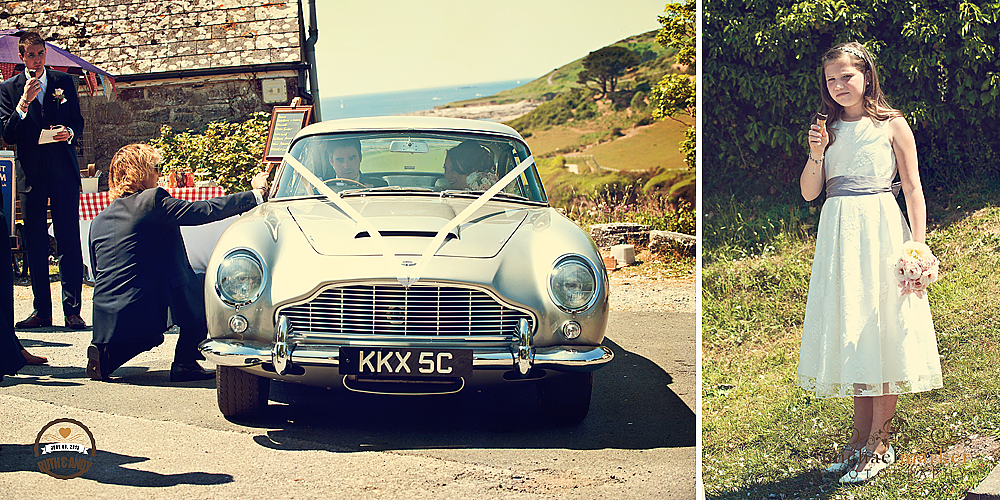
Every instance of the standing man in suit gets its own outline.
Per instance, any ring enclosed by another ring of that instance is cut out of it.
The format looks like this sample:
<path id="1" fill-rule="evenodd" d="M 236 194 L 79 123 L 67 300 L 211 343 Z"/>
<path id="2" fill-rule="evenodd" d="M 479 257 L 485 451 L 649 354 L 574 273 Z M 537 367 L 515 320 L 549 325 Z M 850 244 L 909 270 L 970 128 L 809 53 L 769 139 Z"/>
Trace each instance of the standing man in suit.
<path id="1" fill-rule="evenodd" d="M 48 238 L 46 216 L 51 199 L 51 211 L 62 289 L 62 302 L 66 327 L 82 330 L 86 325 L 80 316 L 83 268 L 79 226 L 79 205 L 80 177 L 74 139 L 82 133 L 84 122 L 79 106 L 76 80 L 68 74 L 45 68 L 46 48 L 44 41 L 37 33 L 27 32 L 20 37 L 19 56 L 26 70 L 0 84 L 0 123 L 4 142 L 16 145 L 17 191 L 20 195 L 27 249 L 28 267 L 31 278 L 34 310 L 28 318 L 15 324 L 16 328 L 38 328 L 52 325 L 52 310 L 48 266 Z M 43 130 L 56 131 L 50 141 L 39 140 Z"/>
<path id="2" fill-rule="evenodd" d="M 199 225 L 223 219 L 250 210 L 264 200 L 267 172 L 260 172 L 251 181 L 252 190 L 202 201 L 190 202 L 171 197 L 166 190 L 157 187 L 159 154 L 151 145 L 133 144 L 121 148 L 112 159 L 109 173 L 110 195 L 114 201 L 92 221 L 90 236 L 91 261 L 96 280 L 93 302 L 94 313 L 93 344 L 88 347 L 87 375 L 92 379 L 107 381 L 113 371 L 133 357 L 162 343 L 164 331 L 168 329 L 168 308 L 172 324 L 181 327 L 170 372 L 170 381 L 177 382 L 214 378 L 214 372 L 204 370 L 197 362 L 197 345 L 208 337 L 202 289 L 188 260 L 179 226 Z"/>

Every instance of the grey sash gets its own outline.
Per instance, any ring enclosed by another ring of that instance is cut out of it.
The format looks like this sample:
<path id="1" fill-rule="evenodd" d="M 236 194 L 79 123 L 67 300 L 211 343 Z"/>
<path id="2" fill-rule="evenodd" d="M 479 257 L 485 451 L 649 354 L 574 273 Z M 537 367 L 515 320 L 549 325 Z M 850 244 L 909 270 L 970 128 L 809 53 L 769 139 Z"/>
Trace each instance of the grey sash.
<path id="1" fill-rule="evenodd" d="M 827 198 L 842 196 L 856 196 L 876 194 L 891 192 L 895 198 L 901 187 L 901 182 L 892 183 L 890 179 L 870 176 L 839 176 L 828 179 L 826 183 Z M 903 236 L 903 242 L 912 239 L 910 230 L 906 218 L 900 213 Z"/>
<path id="2" fill-rule="evenodd" d="M 850 196 L 856 196 L 876 194 L 891 192 L 896 197 L 901 187 L 900 183 L 892 183 L 891 179 L 869 176 L 846 175 L 834 177 L 827 180 L 826 185 L 827 197 Z"/>

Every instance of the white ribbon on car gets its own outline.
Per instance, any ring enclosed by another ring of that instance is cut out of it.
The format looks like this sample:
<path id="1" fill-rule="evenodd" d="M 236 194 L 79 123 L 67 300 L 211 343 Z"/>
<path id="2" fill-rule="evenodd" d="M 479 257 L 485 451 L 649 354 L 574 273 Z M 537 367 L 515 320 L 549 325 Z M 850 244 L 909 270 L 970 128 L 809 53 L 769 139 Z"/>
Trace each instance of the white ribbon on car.
<path id="1" fill-rule="evenodd" d="M 431 259 L 441 247 L 446 235 L 453 229 L 466 222 L 476 211 L 529 167 L 533 162 L 533 155 L 525 159 L 466 208 L 442 228 L 435 236 L 425 250 L 420 260 L 413 270 L 413 275 L 407 278 L 408 282 L 400 281 L 407 288 L 417 282 Z"/>
<path id="2" fill-rule="evenodd" d="M 290 154 L 286 153 L 283 159 L 322 194 L 328 197 L 337 207 L 358 224 L 372 237 L 377 248 L 381 249 L 382 254 L 388 261 L 387 269 L 391 269 L 396 264 L 394 260 L 395 254 L 389 247 L 388 243 L 372 223 L 364 217 L 312 172 Z M 401 277 L 397 276 L 398 280 L 402 281 Z"/>
<path id="3" fill-rule="evenodd" d="M 417 283 L 430 260 L 441 247 L 446 236 L 453 229 L 464 223 L 489 200 L 525 171 L 534 161 L 530 155 L 502 178 L 438 231 L 427 247 L 410 275 L 397 274 L 396 278 L 404 287 L 408 288 Z M 391 251 L 387 242 L 373 224 L 365 218 L 313 173 L 291 155 L 286 153 L 284 159 L 290 165 L 322 194 L 330 198 L 335 205 L 368 232 L 382 252 L 383 257 L 387 257 L 394 266 L 395 253 Z"/>

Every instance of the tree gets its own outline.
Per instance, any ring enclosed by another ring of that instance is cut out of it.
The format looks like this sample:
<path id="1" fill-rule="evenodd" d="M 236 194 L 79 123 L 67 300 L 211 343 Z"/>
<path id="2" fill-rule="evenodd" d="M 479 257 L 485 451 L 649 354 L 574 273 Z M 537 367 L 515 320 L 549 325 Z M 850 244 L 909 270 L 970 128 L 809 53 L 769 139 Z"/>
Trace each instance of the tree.
<path id="1" fill-rule="evenodd" d="M 664 15 L 657 17 L 662 26 L 655 40 L 664 47 L 673 47 L 678 51 L 674 58 L 678 63 L 690 66 L 695 64 L 696 48 L 696 7 L 695 0 L 685 0 L 681 3 L 666 4 Z M 696 86 L 694 80 L 687 75 L 666 74 L 650 93 L 651 100 L 654 105 L 653 118 L 664 119 L 671 117 L 679 110 L 683 110 L 693 117 L 696 109 Z M 692 125 L 685 133 L 686 139 L 682 142 L 680 150 L 684 152 L 689 169 L 695 169 L 695 129 Z"/>
<path id="2" fill-rule="evenodd" d="M 578 75 L 578 82 L 587 85 L 588 82 L 593 81 L 599 85 L 602 96 L 615 92 L 618 80 L 627 70 L 639 63 L 639 57 L 633 52 L 624 47 L 616 46 L 609 46 L 589 53 L 582 61 L 584 68 Z"/>
<path id="3" fill-rule="evenodd" d="M 678 64 L 690 65 L 695 63 L 696 51 L 696 5 L 694 0 L 685 0 L 684 2 L 667 4 L 665 8 L 665 14 L 657 18 L 662 26 L 655 40 L 665 47 L 672 47 L 678 51 L 675 58 Z"/>
<path id="4" fill-rule="evenodd" d="M 696 88 L 692 77 L 686 75 L 668 74 L 651 90 L 651 97 L 656 106 L 653 112 L 653 118 L 662 119 L 673 116 L 677 111 L 682 110 L 691 116 L 695 116 L 696 102 Z"/>

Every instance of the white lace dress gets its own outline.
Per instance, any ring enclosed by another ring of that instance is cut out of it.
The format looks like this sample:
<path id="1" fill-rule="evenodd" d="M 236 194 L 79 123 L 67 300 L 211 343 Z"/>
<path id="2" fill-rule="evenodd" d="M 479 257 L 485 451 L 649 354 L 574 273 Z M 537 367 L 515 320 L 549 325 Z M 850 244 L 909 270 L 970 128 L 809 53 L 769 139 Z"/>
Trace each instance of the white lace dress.
<path id="1" fill-rule="evenodd" d="M 798 368 L 798 385 L 823 397 L 877 396 L 925 391 L 942 387 L 942 377 L 933 324 L 927 299 L 900 293 L 893 269 L 910 234 L 892 193 L 884 192 L 879 194 L 828 197 L 822 208 L 808 294 Z M 873 176 L 891 180 L 895 173 L 895 158 L 884 123 L 865 118 L 856 122 L 836 122 L 829 127 L 836 132 L 836 140 L 826 153 L 825 164 L 827 179 L 839 176 Z"/>

